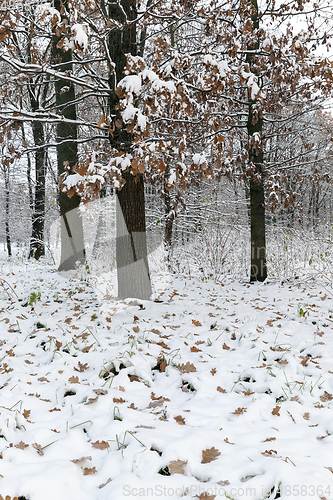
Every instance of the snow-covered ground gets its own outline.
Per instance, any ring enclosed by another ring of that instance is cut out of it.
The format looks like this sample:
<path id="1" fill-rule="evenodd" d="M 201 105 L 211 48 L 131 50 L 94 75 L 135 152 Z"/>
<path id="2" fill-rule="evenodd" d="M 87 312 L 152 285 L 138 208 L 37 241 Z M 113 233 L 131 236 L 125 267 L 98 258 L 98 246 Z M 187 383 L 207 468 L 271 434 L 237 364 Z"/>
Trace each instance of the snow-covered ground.
<path id="1" fill-rule="evenodd" d="M 113 500 L 141 498 L 257 499 L 272 498 L 333 498 L 333 336 L 333 298 L 320 284 L 253 284 L 230 282 L 222 285 L 193 278 L 154 276 L 155 288 L 161 290 L 157 302 L 117 301 L 108 296 L 101 300 L 84 272 L 61 274 L 44 264 L 3 261 L 0 265 L 0 350 L 0 495 L 35 500 Z"/>

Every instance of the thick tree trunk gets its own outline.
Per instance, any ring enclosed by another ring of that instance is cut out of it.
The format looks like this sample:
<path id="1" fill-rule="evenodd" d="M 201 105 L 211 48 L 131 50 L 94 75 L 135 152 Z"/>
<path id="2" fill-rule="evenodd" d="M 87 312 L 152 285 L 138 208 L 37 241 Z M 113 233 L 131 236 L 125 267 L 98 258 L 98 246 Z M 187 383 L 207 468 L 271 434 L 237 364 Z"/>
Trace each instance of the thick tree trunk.
<path id="1" fill-rule="evenodd" d="M 45 149 L 41 148 L 36 151 L 35 156 L 35 187 L 34 210 L 32 218 L 32 232 L 30 244 L 29 258 L 33 257 L 37 260 L 41 257 L 45 255 L 44 235 L 45 215 L 45 182 L 46 176 L 45 153 Z M 41 146 L 44 142 L 44 133 L 43 124 L 39 122 L 33 122 L 33 133 L 35 146 Z"/>
<path id="2" fill-rule="evenodd" d="M 117 192 L 116 203 L 116 225 L 117 231 L 116 246 L 116 250 L 118 281 L 118 296 L 121 298 L 133 297 L 148 300 L 152 293 L 150 281 L 147 252 L 146 233 L 145 216 L 144 181 L 142 176 L 136 178 L 130 173 L 124 173 L 125 187 Z"/>
<path id="3" fill-rule="evenodd" d="M 263 118 L 260 112 L 254 114 L 254 108 L 256 104 L 256 99 L 251 99 L 251 90 L 249 90 L 249 110 L 247 126 L 248 137 L 250 142 L 249 153 L 249 161 L 254 164 L 255 170 L 254 174 L 250 180 L 250 200 L 251 222 L 251 262 L 250 281 L 264 281 L 267 276 L 266 253 L 265 214 L 265 200 L 264 183 L 263 160 L 263 153 L 261 141 L 263 129 Z M 258 10 L 257 0 L 251 0 L 256 12 L 252 18 L 254 30 L 259 29 Z M 247 55 L 247 61 L 252 72 L 257 73 L 253 66 L 253 55 Z M 256 42 L 255 46 L 248 47 L 248 50 L 258 49 L 260 44 Z M 258 135 L 259 141 L 253 139 Z"/>
<path id="4" fill-rule="evenodd" d="M 60 191 L 59 196 L 59 200 L 61 223 L 61 258 L 59 270 L 67 270 L 74 269 L 77 262 L 84 263 L 85 257 L 84 241 L 82 219 L 78 208 L 80 203 L 80 198 L 77 194 L 70 198 L 64 193 Z M 77 141 L 77 127 L 75 123 L 68 123 L 64 122 L 57 124 L 57 140 L 58 172 L 59 176 L 66 171 L 73 174 L 73 168 L 76 164 L 78 160 Z M 56 104 L 57 112 L 61 114 L 66 118 L 75 121 L 77 117 L 75 103 L 75 90 L 73 84 L 60 80 L 56 80 L 55 84 Z M 54 34 L 53 37 L 53 57 L 55 64 L 62 64 L 59 68 L 63 72 L 72 72 L 72 50 L 65 51 L 57 46 L 61 38 Z M 54 0 L 54 6 L 59 12 L 63 11 L 62 5 L 67 9 L 67 2 L 60 2 L 60 0 Z M 62 143 L 63 140 L 73 139 L 73 142 Z M 63 20 L 66 17 L 62 15 Z"/>
<path id="5" fill-rule="evenodd" d="M 165 214 L 166 218 L 165 227 L 165 234 L 164 236 L 165 248 L 167 255 L 167 263 L 170 271 L 171 265 L 171 255 L 172 241 L 173 221 L 173 217 L 169 215 L 172 209 L 170 189 L 168 189 L 168 182 L 170 174 L 170 165 L 171 164 L 167 163 L 164 175 L 164 194 Z"/>
<path id="6" fill-rule="evenodd" d="M 148 264 L 146 233 L 144 188 L 143 174 L 139 174 L 135 177 L 130 173 L 123 173 L 125 184 L 121 190 L 117 192 L 116 201 L 116 249 L 118 292 L 118 296 L 122 299 L 130 297 L 148 300 L 152 294 Z M 115 71 L 110 74 L 110 88 L 114 90 L 119 82 L 123 77 L 123 71 L 126 65 L 126 54 L 137 55 L 136 25 L 132 21 L 137 18 L 136 0 L 120 0 L 121 6 L 113 4 L 109 6 L 109 17 L 123 24 L 123 30 L 112 30 L 109 36 L 109 50 L 111 58 L 115 66 Z M 111 146 L 119 151 L 130 152 L 133 142 L 133 135 L 123 129 L 116 129 L 110 139 Z M 114 117 L 120 116 L 117 109 L 118 99 L 114 91 L 110 98 L 110 114 Z"/>
<path id="7" fill-rule="evenodd" d="M 10 200 L 9 199 L 9 180 L 7 176 L 8 172 L 5 172 L 5 226 L 6 242 L 8 258 L 12 256 L 11 239 L 10 234 L 9 213 Z"/>

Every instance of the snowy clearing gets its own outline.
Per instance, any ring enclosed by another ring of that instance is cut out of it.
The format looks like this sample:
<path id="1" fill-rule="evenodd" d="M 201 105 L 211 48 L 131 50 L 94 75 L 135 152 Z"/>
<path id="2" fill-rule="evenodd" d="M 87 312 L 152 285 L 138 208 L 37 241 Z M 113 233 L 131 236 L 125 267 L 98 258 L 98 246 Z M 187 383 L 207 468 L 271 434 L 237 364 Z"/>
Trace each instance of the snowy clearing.
<path id="1" fill-rule="evenodd" d="M 129 498 L 261 499 L 266 498 L 333 498 L 333 464 L 332 460 L 333 344 L 332 338 L 333 302 L 331 295 L 318 284 L 283 285 L 275 283 L 249 285 L 233 282 L 222 284 L 175 276 L 156 302 L 105 300 L 101 308 L 93 288 L 82 272 L 60 274 L 50 267 L 33 263 L 2 261 L 0 297 L 1 383 L 0 432 L 0 495 L 34 500 L 103 500 Z M 154 276 L 155 284 L 165 278 Z"/>

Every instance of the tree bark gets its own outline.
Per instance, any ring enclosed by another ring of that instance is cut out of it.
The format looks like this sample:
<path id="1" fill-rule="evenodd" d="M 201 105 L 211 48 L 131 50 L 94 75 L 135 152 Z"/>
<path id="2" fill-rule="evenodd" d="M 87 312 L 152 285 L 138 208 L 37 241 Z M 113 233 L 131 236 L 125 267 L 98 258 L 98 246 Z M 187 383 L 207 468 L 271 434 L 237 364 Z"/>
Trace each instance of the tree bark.
<path id="1" fill-rule="evenodd" d="M 116 193 L 116 250 L 118 293 L 119 298 L 124 299 L 130 297 L 148 300 L 152 293 L 148 263 L 146 235 L 144 185 L 143 175 L 139 174 L 134 177 L 131 172 L 124 172 L 123 177 L 125 183 L 121 190 Z M 136 0 L 121 0 L 119 5 L 109 5 L 109 17 L 121 23 L 123 29 L 111 31 L 108 42 L 110 55 L 116 70 L 110 74 L 109 84 L 111 89 L 115 90 L 118 82 L 123 78 L 123 71 L 126 65 L 126 54 L 137 55 L 136 25 L 133 21 L 137 18 Z M 117 150 L 130 153 L 133 142 L 133 135 L 124 128 L 116 129 L 110 137 L 111 146 Z M 115 118 L 120 117 L 117 109 L 118 99 L 115 92 L 112 92 L 109 102 L 111 116 Z"/>
<path id="2" fill-rule="evenodd" d="M 164 194 L 165 214 L 166 218 L 165 227 L 165 233 L 164 237 L 166 254 L 167 254 L 167 264 L 170 271 L 171 268 L 171 253 L 172 243 L 173 221 L 173 216 L 170 215 L 172 208 L 170 189 L 168 189 L 168 182 L 170 174 L 170 166 L 169 161 L 166 165 L 164 176 Z"/>
<path id="3" fill-rule="evenodd" d="M 263 129 L 263 118 L 260 112 L 255 112 L 256 99 L 251 99 L 251 89 L 248 90 L 249 102 L 249 109 L 247 125 L 247 131 L 250 143 L 249 152 L 249 161 L 255 166 L 255 171 L 250 180 L 250 194 L 251 230 L 251 261 L 250 282 L 258 281 L 263 282 L 267 276 L 266 251 L 265 214 L 265 199 L 264 182 L 263 159 L 263 151 L 261 142 Z M 258 9 L 257 0 L 252 0 L 252 4 L 255 9 L 255 13 L 252 18 L 254 31 L 259 29 Z M 250 69 L 255 75 L 257 71 L 253 67 L 254 59 L 253 55 L 248 54 L 247 59 Z M 259 42 L 253 46 L 248 46 L 249 51 L 259 49 Z M 255 136 L 254 134 L 258 134 L 259 141 L 253 140 Z"/>
<path id="4" fill-rule="evenodd" d="M 30 242 L 29 258 L 33 257 L 37 260 L 41 257 L 45 255 L 44 232 L 45 218 L 45 184 L 46 176 L 45 153 L 45 148 L 41 148 L 35 151 L 35 186 L 34 209 L 32 220 L 32 232 Z M 35 146 L 41 146 L 44 142 L 44 133 L 43 124 L 40 122 L 33 122 L 32 128 Z"/>
<path id="5" fill-rule="evenodd" d="M 59 196 L 59 202 L 61 222 L 61 259 L 58 271 L 75 269 L 76 263 L 84 263 L 85 259 L 85 254 L 83 228 L 82 219 L 78 208 L 80 203 L 80 197 L 74 194 L 70 199 L 65 192 L 60 191 Z M 67 123 L 65 121 L 57 124 L 57 141 L 58 173 L 59 177 L 66 171 L 73 174 L 73 167 L 77 164 L 78 158 L 77 141 L 77 127 L 75 123 Z M 75 90 L 73 84 L 56 78 L 55 83 L 56 106 L 57 112 L 63 115 L 65 119 L 75 121 L 77 117 L 75 101 Z M 52 44 L 53 58 L 55 64 L 62 64 L 59 68 L 63 72 L 72 72 L 72 50 L 65 51 L 57 46 L 62 37 L 54 32 Z M 67 1 L 54 0 L 54 7 L 60 12 L 62 12 L 62 19 L 66 20 L 65 12 L 68 7 Z M 61 143 L 69 138 L 73 138 L 73 142 Z"/>
<path id="6" fill-rule="evenodd" d="M 10 234 L 9 213 L 10 200 L 9 197 L 9 174 L 6 170 L 5 173 L 5 225 L 6 242 L 8 258 L 12 256 L 11 239 Z"/>

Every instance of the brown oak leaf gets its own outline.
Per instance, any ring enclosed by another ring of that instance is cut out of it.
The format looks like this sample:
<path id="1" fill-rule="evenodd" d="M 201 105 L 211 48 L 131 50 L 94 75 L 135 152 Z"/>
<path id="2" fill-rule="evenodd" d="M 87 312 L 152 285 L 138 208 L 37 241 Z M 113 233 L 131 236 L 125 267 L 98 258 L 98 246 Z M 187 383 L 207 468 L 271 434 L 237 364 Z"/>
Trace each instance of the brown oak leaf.
<path id="1" fill-rule="evenodd" d="M 181 373 L 186 373 L 195 372 L 197 371 L 195 366 L 189 362 L 185 363 L 187 364 L 182 364 L 177 366 L 177 367 Z"/>
<path id="2" fill-rule="evenodd" d="M 265 452 L 262 452 L 263 455 L 268 456 L 272 456 L 273 454 L 273 453 L 277 455 L 277 451 L 272 449 L 270 450 L 265 450 Z"/>
<path id="3" fill-rule="evenodd" d="M 38 454 L 42 456 L 43 454 L 44 456 L 44 453 L 40 444 L 36 443 L 32 443 L 34 444 L 32 445 L 34 449 L 36 449 Z"/>
<path id="4" fill-rule="evenodd" d="M 29 446 L 29 445 L 25 443 L 21 440 L 17 445 L 14 446 L 17 448 L 23 450 L 27 447 Z"/>
<path id="5" fill-rule="evenodd" d="M 107 390 L 98 388 L 99 389 L 93 389 L 93 392 L 98 395 L 104 395 L 108 394 L 108 391 Z"/>
<path id="6" fill-rule="evenodd" d="M 200 321 L 192 319 L 192 323 L 193 325 L 199 327 L 203 325 L 201 324 Z"/>
<path id="7" fill-rule="evenodd" d="M 280 406 L 277 405 L 272 411 L 271 413 L 274 415 L 280 416 L 279 410 L 280 412 Z"/>
<path id="8" fill-rule="evenodd" d="M 122 398 L 115 398 L 114 396 L 113 401 L 113 402 L 117 404 L 124 403 L 127 401 Z"/>
<path id="9" fill-rule="evenodd" d="M 97 487 L 100 489 L 104 488 L 104 487 L 112 481 L 112 478 L 108 478 L 108 480 L 104 483 L 103 483 Z"/>
<path id="10" fill-rule="evenodd" d="M 79 383 L 79 377 L 77 376 L 72 376 L 67 380 L 71 383 Z"/>
<path id="11" fill-rule="evenodd" d="M 87 400 L 88 401 L 83 404 L 88 405 L 89 405 L 97 401 L 99 396 L 98 395 L 94 398 L 90 398 Z"/>
<path id="12" fill-rule="evenodd" d="M 84 475 L 88 475 L 95 474 L 97 471 L 95 467 L 91 467 L 93 468 L 85 468 L 83 469 L 83 473 Z"/>
<path id="13" fill-rule="evenodd" d="M 27 419 L 28 419 L 31 413 L 31 410 L 28 410 L 24 409 L 23 414 L 24 418 Z"/>
<path id="14" fill-rule="evenodd" d="M 74 370 L 80 372 L 86 371 L 85 370 L 89 367 L 87 363 L 82 364 L 79 360 L 78 364 L 78 368 L 76 367 L 74 367 Z"/>
<path id="15" fill-rule="evenodd" d="M 214 447 L 202 451 L 202 459 L 201 463 L 204 464 L 209 463 L 217 459 L 218 456 L 221 455 L 220 451 Z"/>
<path id="16" fill-rule="evenodd" d="M 95 448 L 102 450 L 109 448 L 109 443 L 105 441 L 97 441 L 91 444 Z"/>
<path id="17" fill-rule="evenodd" d="M 226 390 L 219 386 L 217 386 L 217 391 L 222 393 L 226 393 Z"/>
<path id="18" fill-rule="evenodd" d="M 214 500 L 216 497 L 216 495 L 210 495 L 210 494 L 206 492 L 203 492 L 199 495 L 194 496 L 200 500 Z"/>
<path id="19" fill-rule="evenodd" d="M 238 408 L 233 412 L 230 413 L 237 415 L 240 415 L 246 412 L 247 410 L 248 409 L 244 407 L 240 407 Z"/>
<path id="20" fill-rule="evenodd" d="M 168 467 L 171 475 L 174 474 L 184 474 L 185 472 L 185 467 L 187 463 L 187 461 L 183 461 L 178 459 L 179 460 L 171 461 Z"/>
<path id="21" fill-rule="evenodd" d="M 76 464 L 79 465 L 83 464 L 86 460 L 92 461 L 92 457 L 90 456 L 84 456 L 78 459 L 74 459 L 70 461 L 74 463 Z"/>
<path id="22" fill-rule="evenodd" d="M 332 394 L 331 394 L 326 391 L 324 391 L 324 394 L 320 396 L 320 399 L 322 402 L 331 401 L 333 398 Z"/>
<path id="23" fill-rule="evenodd" d="M 175 419 L 177 423 L 181 425 L 185 425 L 185 420 L 181 415 L 177 415 L 179 416 L 174 417 L 174 421 Z"/>

